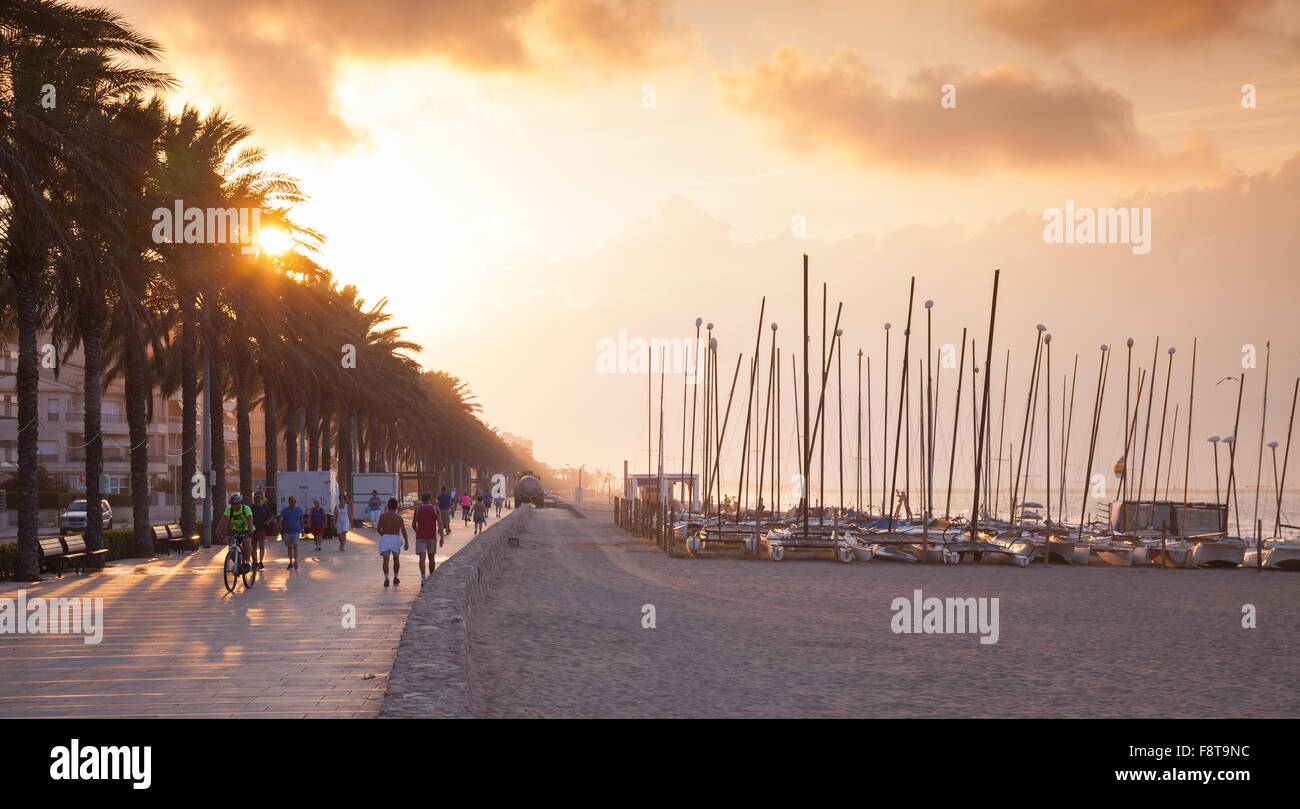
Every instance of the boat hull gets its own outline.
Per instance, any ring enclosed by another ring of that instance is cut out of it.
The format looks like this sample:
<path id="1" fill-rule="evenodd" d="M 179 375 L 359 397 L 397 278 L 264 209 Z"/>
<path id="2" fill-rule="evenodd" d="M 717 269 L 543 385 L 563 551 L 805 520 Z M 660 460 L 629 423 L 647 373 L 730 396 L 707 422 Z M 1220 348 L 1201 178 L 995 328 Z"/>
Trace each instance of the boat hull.
<path id="1" fill-rule="evenodd" d="M 1200 542 L 1194 548 L 1191 566 L 1198 567 L 1239 567 L 1244 560 L 1245 552 L 1244 545 L 1234 543 L 1212 542 Z"/>

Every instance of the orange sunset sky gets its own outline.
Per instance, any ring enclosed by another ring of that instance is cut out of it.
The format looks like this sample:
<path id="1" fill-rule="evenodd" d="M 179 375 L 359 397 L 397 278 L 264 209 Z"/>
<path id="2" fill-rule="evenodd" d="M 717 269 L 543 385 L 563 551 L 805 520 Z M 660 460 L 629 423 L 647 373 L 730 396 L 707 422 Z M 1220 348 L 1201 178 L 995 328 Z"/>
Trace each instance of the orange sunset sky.
<path id="1" fill-rule="evenodd" d="M 1159 334 L 1162 393 L 1166 345 L 1177 346 L 1169 409 L 1187 406 L 1192 340 L 1199 337 L 1191 485 L 1214 485 L 1207 435 L 1231 433 L 1235 386 L 1245 343 L 1258 346 L 1258 369 L 1248 369 L 1240 444 L 1254 483 L 1265 341 L 1273 346 L 1266 440 L 1284 441 L 1291 390 L 1300 368 L 1297 238 L 1300 203 L 1300 3 L 1263 0 L 802 2 L 554 0 L 308 2 L 287 0 L 122 0 L 109 4 L 167 47 L 166 66 L 184 83 L 174 102 L 223 107 L 254 126 L 275 167 L 295 173 L 312 199 L 296 217 L 327 235 L 319 261 L 371 300 L 382 297 L 424 350 L 421 361 L 462 377 L 479 397 L 488 424 L 535 440 L 537 457 L 553 465 L 646 466 L 645 375 L 597 373 L 601 338 L 693 336 L 696 315 L 716 323 L 724 374 L 752 350 L 760 296 L 767 295 L 767 320 L 779 322 L 782 354 L 797 349 L 800 255 L 809 253 L 820 322 L 820 282 L 844 305 L 846 437 L 855 414 L 857 349 L 871 356 L 879 412 L 884 321 L 896 324 L 890 373 L 896 376 L 909 277 L 917 277 L 917 302 L 934 299 L 934 345 L 957 344 L 966 325 L 983 358 L 993 268 L 1003 270 L 993 377 L 999 388 L 1006 348 L 1012 350 L 1007 432 L 1018 436 L 1036 322 L 1053 332 L 1053 430 L 1058 430 L 1061 380 L 1080 353 L 1072 458 L 1083 460 L 1100 343 L 1115 345 L 1097 463 L 1107 471 L 1122 447 L 1125 337 L 1135 338 L 1134 366 L 1148 367 Z M 1127 244 L 1045 244 L 1042 213 L 1069 200 L 1078 206 L 1151 208 L 1150 251 L 1136 255 Z M 679 466 L 682 375 L 668 375 L 666 464 Z M 956 370 L 940 371 L 944 467 Z M 1186 421 L 1180 421 L 1174 479 L 1181 482 Z M 793 441 L 793 401 L 786 401 L 782 433 Z M 955 89 L 955 108 L 940 104 L 946 83 Z"/>

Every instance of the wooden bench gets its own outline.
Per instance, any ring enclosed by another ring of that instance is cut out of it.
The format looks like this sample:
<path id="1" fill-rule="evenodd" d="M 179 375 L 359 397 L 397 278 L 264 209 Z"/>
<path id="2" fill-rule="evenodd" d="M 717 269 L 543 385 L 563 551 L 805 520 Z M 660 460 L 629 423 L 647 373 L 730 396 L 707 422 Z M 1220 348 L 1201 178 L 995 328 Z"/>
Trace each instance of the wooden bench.
<path id="1" fill-rule="evenodd" d="M 104 548 L 89 551 L 82 535 L 71 535 L 62 539 L 65 552 L 63 558 L 64 562 L 72 562 L 76 564 L 79 573 L 84 572 L 85 563 L 92 561 L 96 562 L 98 568 L 102 569 L 107 558 L 108 550 Z"/>
<path id="2" fill-rule="evenodd" d="M 47 539 L 39 539 L 39 547 L 42 567 L 49 568 L 53 566 L 57 575 L 61 577 L 66 551 L 59 537 Z"/>
<path id="3" fill-rule="evenodd" d="M 151 526 L 156 551 L 158 543 L 169 540 L 168 526 L 164 524 Z M 168 552 L 170 556 L 170 545 L 168 545 Z"/>
<path id="4" fill-rule="evenodd" d="M 175 548 L 178 553 L 188 550 L 197 549 L 198 545 L 198 536 L 189 537 L 185 536 L 179 524 L 173 523 L 165 526 L 169 543 L 169 548 L 168 553 L 171 554 L 171 549 Z"/>

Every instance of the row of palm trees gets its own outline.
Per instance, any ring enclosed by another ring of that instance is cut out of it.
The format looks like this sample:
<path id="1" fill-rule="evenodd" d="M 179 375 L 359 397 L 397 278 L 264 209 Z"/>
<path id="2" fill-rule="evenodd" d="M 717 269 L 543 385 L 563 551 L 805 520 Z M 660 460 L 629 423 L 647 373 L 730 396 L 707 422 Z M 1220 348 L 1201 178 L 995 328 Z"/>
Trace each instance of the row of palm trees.
<path id="1" fill-rule="evenodd" d="M 84 351 L 86 499 L 98 503 L 103 457 L 99 399 L 106 384 L 121 376 L 127 397 L 135 554 L 151 555 L 147 438 L 154 392 L 182 397 L 181 526 L 192 535 L 199 505 L 189 481 L 202 480 L 218 507 L 227 499 L 223 401 L 235 401 L 239 485 L 246 499 L 252 494 L 251 418 L 259 406 L 265 421 L 267 482 L 274 487 L 282 438 L 286 470 L 338 467 L 341 479 L 354 472 L 412 469 L 449 473 L 449 480 L 465 488 L 467 470 L 508 470 L 530 465 L 477 418 L 478 407 L 461 381 L 442 372 L 423 370 L 408 354 L 420 350 L 391 323 L 383 301 L 367 306 L 354 285 L 342 285 L 305 253 L 316 252 L 323 236 L 293 220 L 291 206 L 306 199 L 295 178 L 266 169 L 264 151 L 244 145 L 252 130 L 218 109 L 204 115 L 188 105 L 173 115 L 162 100 L 177 82 L 159 67 L 160 45 L 131 27 L 116 12 L 50 0 L 12 0 L 0 5 L 0 326 L 0 333 L 17 335 L 18 519 L 17 579 L 39 578 L 37 523 L 39 334 L 50 333 L 57 352 Z M 289 234 L 301 252 L 245 254 L 238 243 L 157 243 L 152 236 L 155 211 L 181 200 L 185 208 L 259 211 L 261 223 Z M 208 396 L 212 482 L 196 478 L 201 451 L 197 425 L 200 394 Z M 102 529 L 91 519 L 84 537 L 91 548 L 103 547 Z"/>

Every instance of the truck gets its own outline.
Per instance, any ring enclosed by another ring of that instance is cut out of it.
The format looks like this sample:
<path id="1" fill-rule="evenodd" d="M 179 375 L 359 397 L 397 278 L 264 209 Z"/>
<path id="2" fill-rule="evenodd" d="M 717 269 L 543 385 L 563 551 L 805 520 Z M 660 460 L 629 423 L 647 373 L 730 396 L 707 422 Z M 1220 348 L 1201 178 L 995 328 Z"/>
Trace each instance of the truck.
<path id="1" fill-rule="evenodd" d="M 371 492 L 377 491 L 385 509 L 390 498 L 399 498 L 399 475 L 394 472 L 371 472 L 369 473 L 354 473 L 351 477 L 351 514 L 353 521 L 359 523 L 366 518 Z"/>
<path id="2" fill-rule="evenodd" d="M 526 503 L 532 503 L 535 507 L 540 508 L 544 506 L 545 490 L 539 479 L 529 470 L 523 470 L 515 485 L 514 492 L 515 506 L 518 507 Z"/>
<path id="3" fill-rule="evenodd" d="M 332 513 L 339 496 L 337 479 L 335 470 L 316 471 L 279 472 L 276 479 L 277 513 L 288 506 L 288 497 L 293 496 L 296 500 L 297 506 L 306 513 L 311 509 L 314 500 L 320 500 L 322 507 L 328 515 Z"/>

